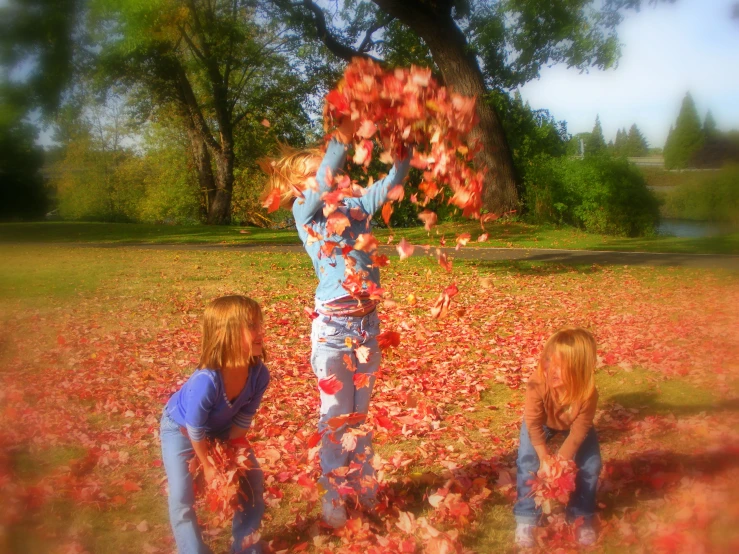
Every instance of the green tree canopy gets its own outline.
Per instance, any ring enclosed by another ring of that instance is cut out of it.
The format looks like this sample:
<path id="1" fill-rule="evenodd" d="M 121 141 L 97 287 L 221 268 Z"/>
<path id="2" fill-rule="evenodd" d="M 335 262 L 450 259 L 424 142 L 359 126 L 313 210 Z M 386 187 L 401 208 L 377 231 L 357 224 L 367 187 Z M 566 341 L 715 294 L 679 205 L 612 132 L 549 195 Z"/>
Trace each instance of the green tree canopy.
<path id="1" fill-rule="evenodd" d="M 230 0 L 207 0 L 130 2 L 126 0 L 96 0 L 93 14 L 97 19 L 95 40 L 101 49 L 98 58 L 99 78 L 106 88 L 116 82 L 129 88 L 131 97 L 141 112 L 148 116 L 171 105 L 186 128 L 190 139 L 191 158 L 198 169 L 200 187 L 204 192 L 208 223 L 227 223 L 230 219 L 237 154 L 254 160 L 266 152 L 266 127 L 261 124 L 266 119 L 273 135 L 276 131 L 285 140 L 295 142 L 304 136 L 308 119 L 306 110 L 312 90 L 310 82 L 302 78 L 303 67 L 288 55 L 297 46 L 277 20 L 259 12 L 259 3 Z"/>
<path id="2" fill-rule="evenodd" d="M 638 0 L 508 0 L 493 2 L 481 0 L 348 0 L 319 3 L 313 0 L 271 0 L 306 38 L 321 41 L 335 56 L 347 61 L 356 56 L 365 56 L 400 64 L 433 62 L 433 68 L 443 82 L 462 94 L 484 98 L 493 90 L 509 90 L 537 77 L 542 66 L 558 63 L 581 69 L 592 67 L 604 69 L 613 66 L 619 55 L 616 27 L 621 20 L 623 8 L 636 8 L 642 3 Z M 483 147 L 477 161 L 490 169 L 483 191 L 483 206 L 492 211 L 511 209 L 517 205 L 516 178 L 510 146 L 505 136 L 504 125 L 492 102 L 478 103 L 479 125 L 475 132 Z"/>

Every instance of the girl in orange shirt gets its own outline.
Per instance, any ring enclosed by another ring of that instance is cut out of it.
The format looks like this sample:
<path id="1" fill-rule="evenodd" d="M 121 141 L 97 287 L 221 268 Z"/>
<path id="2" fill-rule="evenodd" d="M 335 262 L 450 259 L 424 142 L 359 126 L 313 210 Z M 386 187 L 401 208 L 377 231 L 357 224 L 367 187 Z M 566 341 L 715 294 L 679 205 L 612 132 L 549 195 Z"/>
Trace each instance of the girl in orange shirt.
<path id="1" fill-rule="evenodd" d="M 568 520 L 583 518 L 583 523 L 577 530 L 577 538 L 581 545 L 592 545 L 597 539 L 592 523 L 596 505 L 596 493 L 601 464 L 600 448 L 593 424 L 598 397 L 595 387 L 596 343 L 591 333 L 582 328 L 566 328 L 557 332 L 547 341 L 540 359 L 538 369 L 528 382 L 517 464 L 517 501 L 513 510 L 517 522 L 515 542 L 522 547 L 534 547 L 533 532 L 541 513 L 530 494 L 531 488 L 527 483 L 539 470 L 540 462 L 552 456 L 546 444 L 556 434 L 563 433 L 566 437 L 557 455 L 568 460 L 574 460 L 577 466 L 576 487 L 567 506 Z"/>

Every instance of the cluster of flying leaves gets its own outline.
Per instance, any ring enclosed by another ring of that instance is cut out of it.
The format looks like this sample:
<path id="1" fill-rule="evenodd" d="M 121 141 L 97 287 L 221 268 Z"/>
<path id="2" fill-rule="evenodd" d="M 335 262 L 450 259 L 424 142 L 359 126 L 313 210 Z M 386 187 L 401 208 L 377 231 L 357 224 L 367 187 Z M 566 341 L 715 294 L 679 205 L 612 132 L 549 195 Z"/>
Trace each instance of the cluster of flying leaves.
<path id="1" fill-rule="evenodd" d="M 428 68 L 414 67 L 387 71 L 370 60 L 357 58 L 345 68 L 344 77 L 339 86 L 327 95 L 324 113 L 326 130 L 330 129 L 347 117 L 356 123 L 353 163 L 367 167 L 371 161 L 376 141 L 380 148 L 379 161 L 388 164 L 406 155 L 406 144 L 413 147 L 412 166 L 423 171 L 423 181 L 419 187 L 424 199 L 412 198 L 415 203 L 425 206 L 441 192 L 445 185 L 453 192 L 448 201 L 462 210 L 464 216 L 480 218 L 483 172 L 473 168 L 471 162 L 479 146 L 468 142 L 468 135 L 476 122 L 475 99 L 459 95 L 438 84 Z M 383 210 L 383 217 L 388 223 L 393 201 L 403 200 L 402 188 L 395 193 L 391 191 L 389 202 Z M 426 209 L 419 216 L 429 227 L 436 214 Z"/>
<path id="2" fill-rule="evenodd" d="M 595 332 L 599 346 L 599 372 L 631 384 L 638 375 L 639 390 L 624 389 L 625 398 L 603 399 L 596 417 L 604 463 L 598 496 L 600 540 L 636 552 L 731 552 L 737 550 L 739 422 L 735 408 L 739 331 L 736 310 L 739 294 L 734 282 L 708 272 L 630 268 L 576 270 L 562 266 L 542 266 L 541 270 L 493 272 L 482 266 L 455 274 L 457 307 L 443 319 L 429 319 L 424 302 L 433 302 L 445 285 L 446 273 L 387 269 L 385 285 L 404 294 L 383 302 L 379 313 L 384 327 L 399 334 L 383 337 L 390 345 L 400 339 L 401 348 L 385 350 L 366 426 L 374 432 L 379 503 L 372 517 L 354 510 L 344 530 L 313 532 L 320 495 L 316 432 L 318 397 L 309 359 L 311 323 L 300 308 L 312 299 L 312 268 L 279 254 L 207 253 L 217 281 L 185 287 L 171 275 L 203 275 L 171 254 L 138 252 L 136 263 L 156 266 L 164 256 L 171 268 L 161 276 L 162 299 L 139 295 L 112 311 L 109 295 L 127 294 L 114 286 L 47 307 L 7 311 L 0 329 L 6 370 L 0 373 L 0 525 L 16 536 L 33 528 L 43 540 L 72 552 L 96 552 L 93 527 L 73 524 L 59 508 L 73 502 L 77 520 L 101 513 L 114 522 L 117 541 L 141 545 L 141 553 L 171 552 L 172 546 L 168 523 L 145 525 L 140 511 L 156 497 L 162 518 L 166 518 L 158 429 L 163 404 L 190 374 L 198 361 L 199 319 L 209 298 L 239 291 L 258 299 L 265 310 L 272 381 L 248 437 L 265 475 L 266 522 L 263 536 L 276 552 L 461 552 L 482 534 L 481 516 L 500 506 L 508 514 L 515 498 L 515 456 L 523 406 L 521 390 L 549 333 L 566 324 L 584 325 Z M 688 406 L 664 404 L 660 391 L 677 380 L 711 391 L 716 401 Z M 542 539 L 549 549 L 572 549 L 571 528 L 553 521 Z M 221 551 L 227 549 L 229 530 L 209 525 L 206 535 Z M 273 273 L 253 272 L 250 261 L 276 265 Z M 230 287 L 223 284 L 232 268 L 238 268 Z M 95 251 L 94 256 L 120 256 L 119 252 Z M 60 517 L 61 528 L 50 525 Z"/>
<path id="3" fill-rule="evenodd" d="M 577 466 L 573 460 L 566 460 L 558 456 L 551 456 L 550 458 L 542 461 L 539 470 L 530 481 L 531 493 L 536 505 L 541 508 L 544 514 L 549 515 L 557 508 L 565 507 L 569 501 L 570 495 L 575 489 L 575 480 L 577 473 Z"/>

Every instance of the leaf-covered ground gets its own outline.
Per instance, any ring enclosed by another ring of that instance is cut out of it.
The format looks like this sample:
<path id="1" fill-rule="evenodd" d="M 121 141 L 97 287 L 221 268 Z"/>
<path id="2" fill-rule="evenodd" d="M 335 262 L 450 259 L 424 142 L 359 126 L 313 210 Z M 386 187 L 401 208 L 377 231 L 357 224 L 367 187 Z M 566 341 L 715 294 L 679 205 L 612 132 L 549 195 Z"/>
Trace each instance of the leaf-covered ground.
<path id="1" fill-rule="evenodd" d="M 315 283 L 307 257 L 262 253 L 88 249 L 30 246 L 0 246 L 4 263 L 0 274 L 0 552 L 170 553 L 173 549 L 166 512 L 166 482 L 159 455 L 158 422 L 164 402 L 192 370 L 198 354 L 199 318 L 206 302 L 218 295 L 234 291 L 256 297 L 266 312 L 272 381 L 250 436 L 267 478 L 269 505 L 262 536 L 278 552 L 487 552 L 512 550 L 515 457 L 525 381 L 548 334 L 565 323 L 589 327 L 599 340 L 601 404 L 596 420 L 604 461 L 599 497 L 600 540 L 593 551 L 668 552 L 735 552 L 739 547 L 739 361 L 739 281 L 736 275 L 681 269 L 583 267 L 456 261 L 450 274 L 429 259 L 392 260 L 382 279 L 393 298 L 380 309 L 385 329 L 401 332 L 401 346 L 386 353 L 371 408 L 383 502 L 375 514 L 356 513 L 345 530 L 332 533 L 317 526 L 316 453 L 305 444 L 316 428 L 318 396 L 309 363 L 309 320 L 303 308 L 311 305 Z M 446 319 L 432 320 L 428 309 L 443 288 L 454 282 L 460 290 Z M 574 550 L 557 527 L 540 530 L 546 545 Z M 227 551 L 229 530 L 209 530 L 216 553 Z"/>

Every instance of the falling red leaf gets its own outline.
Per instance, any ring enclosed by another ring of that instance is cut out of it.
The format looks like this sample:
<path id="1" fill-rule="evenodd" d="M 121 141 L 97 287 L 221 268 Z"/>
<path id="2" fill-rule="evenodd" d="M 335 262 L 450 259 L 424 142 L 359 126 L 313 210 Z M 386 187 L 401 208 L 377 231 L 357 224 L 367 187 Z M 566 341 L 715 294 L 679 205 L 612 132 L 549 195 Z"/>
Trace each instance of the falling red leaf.
<path id="1" fill-rule="evenodd" d="M 424 228 L 429 232 L 433 226 L 436 225 L 438 218 L 437 214 L 429 210 L 425 210 L 418 214 L 418 218 L 424 223 Z"/>
<path id="2" fill-rule="evenodd" d="M 371 252 L 377 249 L 378 245 L 378 241 L 372 234 L 368 233 L 363 233 L 358 236 L 355 241 L 353 248 L 360 251 Z"/>
<path id="3" fill-rule="evenodd" d="M 353 376 L 354 387 L 358 389 L 369 386 L 370 379 L 370 375 L 365 373 L 355 373 Z"/>
<path id="4" fill-rule="evenodd" d="M 400 342 L 400 333 L 393 331 L 384 331 L 377 337 L 378 345 L 382 349 L 399 346 Z"/>
<path id="5" fill-rule="evenodd" d="M 325 393 L 329 395 L 333 395 L 340 391 L 343 387 L 343 384 L 337 379 L 335 375 L 330 375 L 328 378 L 319 379 L 318 384 L 319 388 Z"/>

